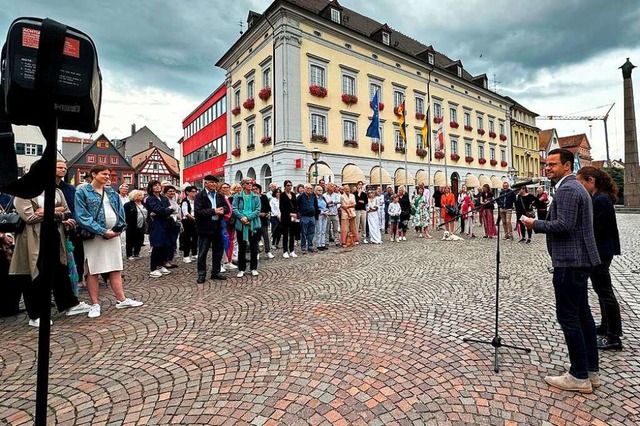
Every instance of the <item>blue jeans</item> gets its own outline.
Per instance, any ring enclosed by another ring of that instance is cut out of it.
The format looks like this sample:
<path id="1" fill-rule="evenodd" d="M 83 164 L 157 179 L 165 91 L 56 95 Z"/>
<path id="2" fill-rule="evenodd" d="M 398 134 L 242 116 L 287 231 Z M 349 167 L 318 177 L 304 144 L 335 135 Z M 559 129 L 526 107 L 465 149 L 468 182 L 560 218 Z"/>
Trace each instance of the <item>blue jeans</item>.
<path id="1" fill-rule="evenodd" d="M 557 319 L 564 333 L 571 364 L 570 373 L 578 379 L 588 379 L 588 372 L 599 372 L 599 365 L 596 330 L 588 301 L 588 287 L 587 282 L 592 268 L 587 267 L 579 268 L 575 267 L 555 267 L 553 274 L 553 282 L 555 293 Z"/>
<path id="2" fill-rule="evenodd" d="M 316 221 L 315 239 L 315 243 L 316 247 L 324 247 L 326 244 L 326 236 L 327 220 L 327 216 L 320 214 L 317 223 Z"/>
<path id="3" fill-rule="evenodd" d="M 300 218 L 301 230 L 301 250 L 313 249 L 313 241 L 315 233 L 315 218 L 312 216 L 303 216 Z"/>

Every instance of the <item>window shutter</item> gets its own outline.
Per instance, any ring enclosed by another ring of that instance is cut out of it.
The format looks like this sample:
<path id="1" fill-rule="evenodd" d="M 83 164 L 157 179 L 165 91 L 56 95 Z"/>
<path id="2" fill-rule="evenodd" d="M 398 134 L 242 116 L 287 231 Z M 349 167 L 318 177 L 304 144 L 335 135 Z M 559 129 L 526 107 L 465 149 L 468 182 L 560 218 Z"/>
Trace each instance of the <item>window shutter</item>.
<path id="1" fill-rule="evenodd" d="M 43 146 L 41 145 L 37 145 L 37 155 L 40 156 L 43 154 Z"/>
<path id="2" fill-rule="evenodd" d="M 21 155 L 25 155 L 25 144 L 23 143 L 16 143 L 16 154 Z"/>

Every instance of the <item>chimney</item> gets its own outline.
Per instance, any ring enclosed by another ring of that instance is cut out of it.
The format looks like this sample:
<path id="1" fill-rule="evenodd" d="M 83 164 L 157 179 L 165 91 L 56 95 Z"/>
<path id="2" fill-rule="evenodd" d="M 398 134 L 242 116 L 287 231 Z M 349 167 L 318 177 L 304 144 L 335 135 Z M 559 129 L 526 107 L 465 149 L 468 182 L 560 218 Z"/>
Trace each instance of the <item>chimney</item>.
<path id="1" fill-rule="evenodd" d="M 148 148 L 152 148 L 154 146 L 153 141 L 148 141 Z"/>
<path id="2" fill-rule="evenodd" d="M 134 122 L 131 126 L 131 135 L 134 135 L 136 132 L 136 126 Z"/>

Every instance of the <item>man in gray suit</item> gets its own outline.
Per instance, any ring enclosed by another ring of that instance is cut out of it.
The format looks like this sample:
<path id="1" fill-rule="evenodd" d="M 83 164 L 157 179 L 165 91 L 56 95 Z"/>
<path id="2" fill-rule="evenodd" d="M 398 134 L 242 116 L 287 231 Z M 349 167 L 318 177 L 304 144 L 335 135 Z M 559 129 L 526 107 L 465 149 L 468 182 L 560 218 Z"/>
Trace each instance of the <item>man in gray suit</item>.
<path id="1" fill-rule="evenodd" d="M 600 264 L 593 228 L 592 202 L 588 193 L 572 173 L 574 156 L 571 151 L 564 149 L 555 149 L 549 152 L 546 164 L 546 175 L 555 183 L 556 195 L 548 210 L 548 221 L 529 218 L 524 216 L 520 218 L 526 227 L 538 233 L 547 233 L 547 247 L 554 267 L 553 280 L 556 302 L 556 312 L 558 321 L 564 333 L 570 360 L 570 366 L 565 374 L 558 376 L 546 376 L 545 381 L 551 386 L 566 390 L 588 393 L 600 385 L 596 329 L 588 302 L 587 283 L 592 267 Z"/>

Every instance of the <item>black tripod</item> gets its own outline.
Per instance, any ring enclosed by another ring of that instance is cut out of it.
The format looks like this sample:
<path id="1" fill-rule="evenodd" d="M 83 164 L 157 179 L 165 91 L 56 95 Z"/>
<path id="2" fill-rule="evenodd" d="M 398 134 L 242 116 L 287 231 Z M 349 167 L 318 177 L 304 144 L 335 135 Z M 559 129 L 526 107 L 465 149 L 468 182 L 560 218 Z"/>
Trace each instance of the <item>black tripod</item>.
<path id="1" fill-rule="evenodd" d="M 499 334 L 499 302 L 500 280 L 500 265 L 501 261 L 500 252 L 500 227 L 498 223 L 497 230 L 496 259 L 496 273 L 495 296 L 495 316 L 494 335 L 491 341 L 468 338 L 463 338 L 464 343 L 465 342 L 488 344 L 494 347 L 494 371 L 499 373 L 498 360 L 498 348 L 503 347 L 523 351 L 527 353 L 531 353 L 531 349 L 522 347 L 504 344 Z M 493 202 L 495 202 L 502 199 L 514 191 L 510 189 L 508 192 L 494 199 Z M 456 220 L 456 218 L 460 216 L 460 212 L 455 218 L 440 225 L 441 227 L 445 224 Z M 479 210 L 484 206 L 478 206 L 470 212 L 472 213 Z M 496 203 L 498 206 L 498 220 L 500 220 L 500 206 Z"/>

